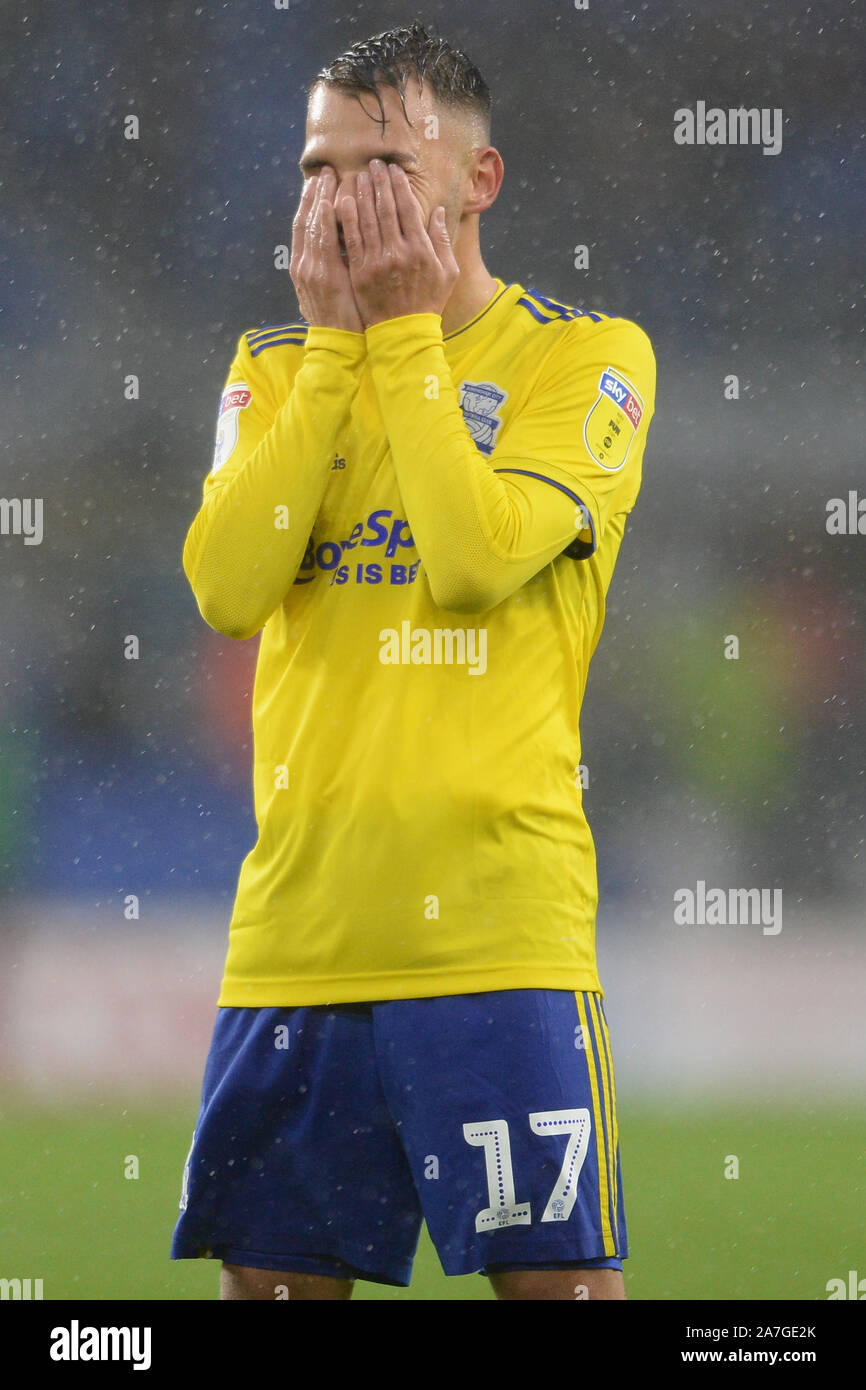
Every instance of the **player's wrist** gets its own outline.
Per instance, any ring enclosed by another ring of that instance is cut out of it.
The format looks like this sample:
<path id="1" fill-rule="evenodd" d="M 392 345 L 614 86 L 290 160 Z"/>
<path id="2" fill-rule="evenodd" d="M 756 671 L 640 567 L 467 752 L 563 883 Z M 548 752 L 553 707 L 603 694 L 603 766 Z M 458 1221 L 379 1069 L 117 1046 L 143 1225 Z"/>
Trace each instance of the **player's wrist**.
<path id="1" fill-rule="evenodd" d="M 351 334 L 356 337 L 364 338 L 364 327 L 362 322 L 357 318 L 350 320 L 341 317 L 338 321 L 333 322 L 330 326 L 337 331 Z"/>
<path id="2" fill-rule="evenodd" d="M 298 299 L 302 314 L 310 326 L 328 328 L 333 330 L 363 334 L 364 328 L 360 313 L 353 299 L 347 299 L 345 294 L 320 296 L 315 303 L 305 294 L 299 294 Z"/>
<path id="3" fill-rule="evenodd" d="M 346 332 L 363 333 L 363 325 L 359 315 L 346 308 L 337 308 L 317 309 L 310 307 L 304 315 L 309 327 L 317 327 Z"/>
<path id="4" fill-rule="evenodd" d="M 342 321 L 326 319 L 309 322 L 309 328 L 318 328 L 327 330 L 331 332 L 347 333 L 355 337 L 363 338 L 364 334 L 364 326 L 350 325 Z"/>

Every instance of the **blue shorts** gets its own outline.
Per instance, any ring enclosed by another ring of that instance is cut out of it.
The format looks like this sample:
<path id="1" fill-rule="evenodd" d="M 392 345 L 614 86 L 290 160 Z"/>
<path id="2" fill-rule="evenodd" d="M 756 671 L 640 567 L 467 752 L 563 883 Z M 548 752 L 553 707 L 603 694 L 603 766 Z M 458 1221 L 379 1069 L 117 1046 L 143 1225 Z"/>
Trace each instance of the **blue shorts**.
<path id="1" fill-rule="evenodd" d="M 600 995 L 561 990 L 522 989 L 344 1005 L 219 1009 L 205 1073 L 201 1108 L 184 1174 L 181 1212 L 172 1241 L 171 1258 L 211 1257 L 246 1267 L 315 1273 L 408 1286 L 423 1219 L 447 1276 L 519 1268 L 620 1268 L 627 1251 L 610 1044 Z"/>

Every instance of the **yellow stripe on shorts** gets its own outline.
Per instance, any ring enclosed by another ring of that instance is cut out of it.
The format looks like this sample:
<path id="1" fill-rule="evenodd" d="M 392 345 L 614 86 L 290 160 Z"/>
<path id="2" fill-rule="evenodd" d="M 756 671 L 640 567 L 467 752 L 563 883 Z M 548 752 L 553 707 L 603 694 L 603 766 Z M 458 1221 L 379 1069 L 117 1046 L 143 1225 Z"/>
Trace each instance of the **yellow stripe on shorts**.
<path id="1" fill-rule="evenodd" d="M 599 1180 L 599 1206 L 605 1255 L 611 1256 L 617 1253 L 612 1231 L 610 1215 L 611 1211 L 609 1178 L 604 1126 L 602 1120 L 602 1100 L 599 1083 L 599 1068 L 593 1034 L 588 1022 L 583 995 L 575 991 L 575 998 L 585 1045 L 593 1108 L 593 1121 L 595 1130 Z"/>
<path id="2" fill-rule="evenodd" d="M 602 1072 L 605 1098 L 605 1112 L 607 1120 L 610 1184 L 613 1213 L 613 1227 L 618 1236 L 618 1192 L 617 1155 L 618 1137 L 616 1121 L 616 1110 L 612 1060 L 607 1031 L 598 996 L 589 994 L 589 1008 L 594 1021 Z"/>
<path id="3" fill-rule="evenodd" d="M 615 1089 L 615 1078 L 611 1043 L 603 1007 L 599 999 L 599 1012 L 602 1021 L 603 1035 L 608 1062 L 611 1085 L 611 1091 L 613 1107 L 613 1130 L 615 1153 L 619 1153 L 619 1138 L 617 1116 L 617 1109 Z M 618 1189 L 617 1191 L 617 1203 L 618 1201 Z"/>

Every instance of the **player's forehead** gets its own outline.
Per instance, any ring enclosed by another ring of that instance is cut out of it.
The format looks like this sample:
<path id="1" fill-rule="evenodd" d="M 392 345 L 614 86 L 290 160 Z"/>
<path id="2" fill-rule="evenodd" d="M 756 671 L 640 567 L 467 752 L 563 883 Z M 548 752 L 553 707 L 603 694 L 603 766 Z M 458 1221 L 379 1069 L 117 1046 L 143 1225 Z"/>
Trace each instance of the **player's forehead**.
<path id="1" fill-rule="evenodd" d="M 384 130 L 378 102 L 371 92 L 357 94 L 323 83 L 313 88 L 308 105 L 304 149 L 299 161 L 312 160 L 334 163 L 339 159 L 363 164 L 386 153 L 421 159 L 425 144 L 429 144 L 431 129 L 436 129 L 443 115 L 433 94 L 427 87 L 420 89 L 413 79 L 408 80 L 405 95 L 405 114 L 398 91 L 386 86 L 378 88 L 385 119 Z"/>

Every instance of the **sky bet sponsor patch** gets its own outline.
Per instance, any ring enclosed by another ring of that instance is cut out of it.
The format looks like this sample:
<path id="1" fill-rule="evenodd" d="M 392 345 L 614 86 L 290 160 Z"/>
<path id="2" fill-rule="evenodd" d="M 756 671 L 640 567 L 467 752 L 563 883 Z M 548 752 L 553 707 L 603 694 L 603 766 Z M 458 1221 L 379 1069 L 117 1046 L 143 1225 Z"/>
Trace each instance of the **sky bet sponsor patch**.
<path id="1" fill-rule="evenodd" d="M 584 424 L 584 439 L 590 456 L 608 471 L 617 471 L 624 465 L 643 415 L 643 402 L 632 384 L 620 373 L 608 367 L 599 378 L 599 395 L 587 415 Z"/>
<path id="2" fill-rule="evenodd" d="M 212 472 L 216 472 L 227 462 L 238 442 L 240 411 L 248 406 L 252 399 L 252 393 L 245 382 L 238 382 L 227 387 L 222 394 L 218 416 L 216 441 Z"/>

